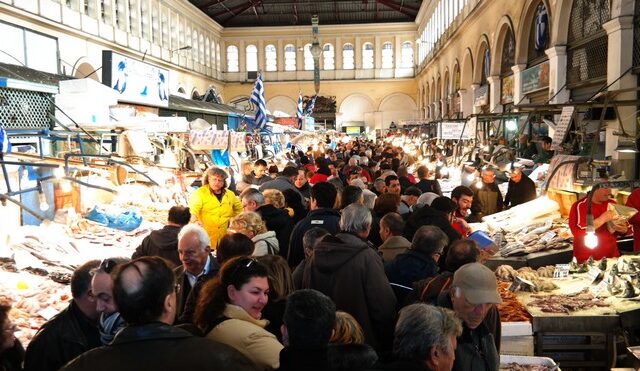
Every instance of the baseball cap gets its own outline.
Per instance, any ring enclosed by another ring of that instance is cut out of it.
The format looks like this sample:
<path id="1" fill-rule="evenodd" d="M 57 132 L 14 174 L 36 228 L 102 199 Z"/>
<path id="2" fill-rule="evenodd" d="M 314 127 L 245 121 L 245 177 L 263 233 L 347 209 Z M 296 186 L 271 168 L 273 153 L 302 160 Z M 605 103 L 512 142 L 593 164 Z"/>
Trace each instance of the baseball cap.
<path id="1" fill-rule="evenodd" d="M 502 300 L 498 292 L 497 281 L 492 270 L 480 263 L 475 262 L 461 266 L 454 274 L 453 281 L 451 286 L 460 288 L 465 297 L 468 302 L 474 305 L 483 304 L 501 304 Z"/>

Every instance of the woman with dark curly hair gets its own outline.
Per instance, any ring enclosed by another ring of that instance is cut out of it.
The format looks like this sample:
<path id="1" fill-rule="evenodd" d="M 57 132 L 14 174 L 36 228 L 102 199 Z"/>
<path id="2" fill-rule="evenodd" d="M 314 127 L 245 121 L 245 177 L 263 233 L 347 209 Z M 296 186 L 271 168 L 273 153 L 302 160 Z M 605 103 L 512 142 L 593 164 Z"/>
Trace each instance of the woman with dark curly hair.
<path id="1" fill-rule="evenodd" d="M 0 327 L 2 331 L 0 335 L 0 371 L 13 371 L 22 370 L 22 363 L 24 359 L 25 351 L 19 340 L 15 336 L 16 326 L 9 317 L 9 312 L 11 309 L 11 305 L 8 299 L 0 299 Z"/>
<path id="2" fill-rule="evenodd" d="M 223 265 L 218 276 L 204 285 L 195 311 L 194 322 L 205 334 L 207 338 L 229 345 L 242 353 L 264 370 L 272 370 L 279 368 L 279 354 L 283 346 L 274 335 L 265 330 L 268 321 L 262 319 L 262 312 L 268 301 L 269 290 L 268 271 L 265 265 L 250 257 L 237 257 L 229 260 Z"/>

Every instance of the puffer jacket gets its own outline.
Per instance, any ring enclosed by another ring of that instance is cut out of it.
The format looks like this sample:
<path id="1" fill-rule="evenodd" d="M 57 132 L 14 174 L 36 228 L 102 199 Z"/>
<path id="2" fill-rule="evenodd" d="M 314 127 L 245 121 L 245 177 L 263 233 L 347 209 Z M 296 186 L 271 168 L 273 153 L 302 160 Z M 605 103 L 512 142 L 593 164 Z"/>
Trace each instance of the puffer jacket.
<path id="1" fill-rule="evenodd" d="M 212 249 L 217 248 L 219 241 L 225 234 L 228 227 L 229 220 L 243 211 L 243 207 L 241 202 L 237 196 L 227 188 L 221 202 L 213 193 L 207 184 L 192 193 L 189 203 L 191 214 L 195 216 L 202 224 L 204 228 L 210 236 Z"/>
<path id="2" fill-rule="evenodd" d="M 303 289 L 315 289 L 330 297 L 334 302 L 338 310 L 342 310 L 351 314 L 363 328 L 366 343 L 379 350 L 389 350 L 392 344 L 395 313 L 396 299 L 384 271 L 382 259 L 362 238 L 350 233 L 339 233 L 334 236 L 328 236 L 323 239 L 314 250 L 314 254 L 307 260 L 303 277 Z"/>
<path id="3" fill-rule="evenodd" d="M 253 236 L 252 240 L 255 246 L 253 256 L 262 256 L 270 254 L 273 255 L 278 255 L 279 251 L 279 243 L 275 231 L 267 231 L 267 232 Z"/>
<path id="4" fill-rule="evenodd" d="M 279 355 L 284 346 L 279 342 L 275 336 L 264 329 L 269 321 L 265 320 L 257 320 L 250 316 L 243 308 L 231 304 L 227 304 L 223 313 L 224 317 L 229 318 L 216 325 L 206 336 L 207 338 L 229 345 L 242 353 L 250 359 L 262 370 L 271 370 L 279 368 Z"/>

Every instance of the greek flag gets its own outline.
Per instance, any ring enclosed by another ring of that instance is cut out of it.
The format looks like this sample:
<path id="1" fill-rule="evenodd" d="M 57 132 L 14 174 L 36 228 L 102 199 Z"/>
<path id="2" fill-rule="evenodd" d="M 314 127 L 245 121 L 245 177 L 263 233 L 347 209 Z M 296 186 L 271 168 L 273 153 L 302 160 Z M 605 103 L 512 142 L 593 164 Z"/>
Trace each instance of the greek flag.
<path id="1" fill-rule="evenodd" d="M 303 116 L 303 97 L 301 92 L 299 92 L 299 99 L 298 99 L 296 115 L 298 123 L 298 127 L 300 128 L 302 124 Z"/>
<path id="2" fill-rule="evenodd" d="M 266 107 L 264 92 L 264 87 L 262 79 L 261 73 L 258 72 L 253 91 L 250 98 L 250 102 L 256 106 L 257 110 L 255 117 L 255 122 L 256 128 L 262 129 L 266 127 L 267 120 Z"/>
<path id="3" fill-rule="evenodd" d="M 546 7 L 542 2 L 538 7 L 536 11 L 537 12 L 535 22 L 535 39 L 534 37 L 535 45 L 535 50 L 540 51 L 545 50 L 547 46 L 548 22 L 548 15 Z"/>
<path id="4" fill-rule="evenodd" d="M 7 133 L 3 125 L 1 123 L 0 125 L 0 153 L 10 153 L 11 151 L 11 143 L 9 142 L 9 138 Z"/>
<path id="5" fill-rule="evenodd" d="M 314 109 L 317 96 L 318 95 L 314 95 L 314 96 L 310 102 L 308 104 L 306 109 L 306 113 L 307 115 L 311 115 L 312 114 Z"/>

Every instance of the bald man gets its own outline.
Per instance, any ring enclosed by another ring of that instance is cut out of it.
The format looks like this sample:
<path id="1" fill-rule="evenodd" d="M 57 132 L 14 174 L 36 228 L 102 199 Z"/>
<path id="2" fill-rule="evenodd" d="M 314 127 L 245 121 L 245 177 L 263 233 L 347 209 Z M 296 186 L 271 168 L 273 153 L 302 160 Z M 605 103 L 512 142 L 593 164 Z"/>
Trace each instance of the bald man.
<path id="1" fill-rule="evenodd" d="M 204 338 L 198 337 L 182 329 L 171 326 L 176 316 L 176 308 L 175 277 L 166 260 L 158 257 L 143 257 L 121 265 L 115 274 L 113 291 L 115 300 L 121 314 L 128 325 L 117 334 L 112 343 L 83 354 L 65 366 L 62 370 L 81 370 L 104 371 L 116 369 L 125 370 L 159 369 L 166 370 L 215 370 L 222 369 L 247 370 L 257 370 L 252 362 L 236 350 L 226 345 Z"/>

